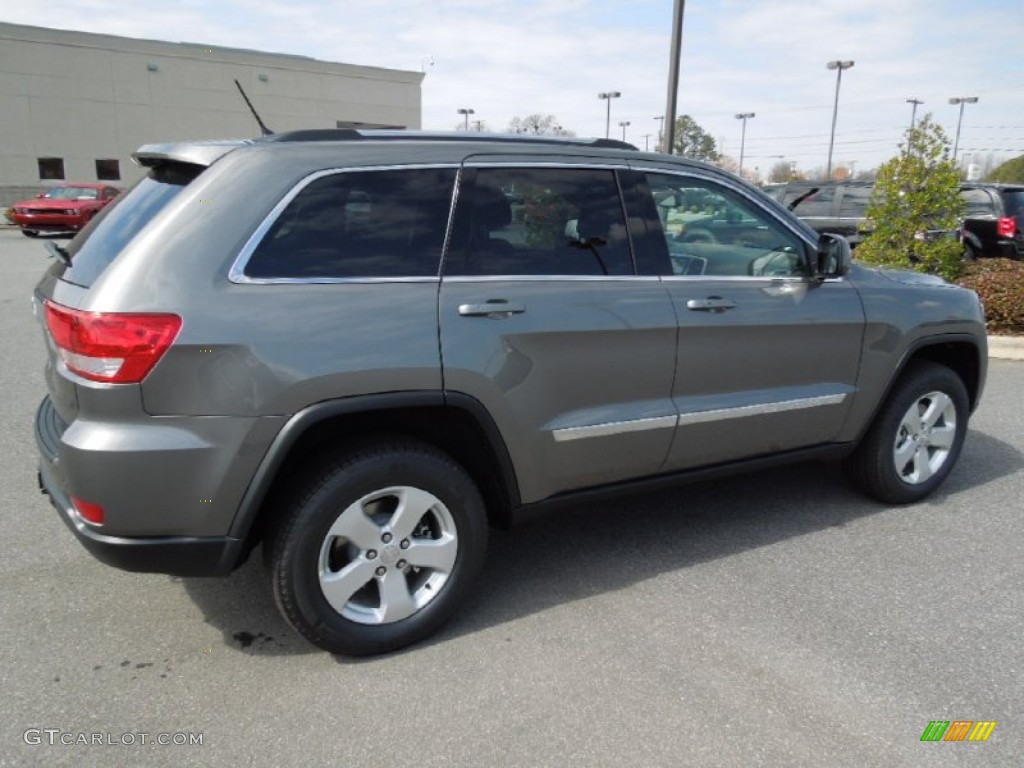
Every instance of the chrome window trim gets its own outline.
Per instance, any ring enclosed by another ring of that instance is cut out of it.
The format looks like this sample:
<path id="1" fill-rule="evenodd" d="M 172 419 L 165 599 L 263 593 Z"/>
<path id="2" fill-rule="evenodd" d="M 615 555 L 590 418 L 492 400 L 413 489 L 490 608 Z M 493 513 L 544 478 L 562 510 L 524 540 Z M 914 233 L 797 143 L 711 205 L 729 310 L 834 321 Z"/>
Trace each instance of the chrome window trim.
<path id="1" fill-rule="evenodd" d="M 451 168 L 457 171 L 452 191 L 452 202 L 449 209 L 449 219 L 442 250 L 447 246 L 447 240 L 455 198 L 460 180 L 458 172 L 462 166 L 458 163 L 446 162 L 442 163 L 424 163 L 397 165 L 353 166 L 325 169 L 309 174 L 294 185 L 264 218 L 247 240 L 229 268 L 228 275 L 229 281 L 236 284 L 320 284 L 386 282 L 437 282 L 440 278 L 441 259 L 438 264 L 438 273 L 434 275 L 409 277 L 354 277 L 350 278 L 324 277 L 299 278 L 289 277 L 259 278 L 250 277 L 245 274 L 245 269 L 254 252 L 268 231 L 295 197 L 310 184 L 324 177 L 346 173 L 361 172 L 377 172 L 399 170 L 418 170 Z"/>
<path id="2" fill-rule="evenodd" d="M 846 393 L 817 396 L 728 408 L 689 412 L 680 414 L 678 426 L 713 422 L 745 417 L 774 414 L 839 404 L 843 403 L 847 396 Z"/>
<path id="3" fill-rule="evenodd" d="M 476 283 L 499 282 L 537 282 L 541 281 L 562 282 L 612 282 L 633 281 L 658 282 L 660 277 L 651 275 L 621 275 L 617 276 L 595 275 L 559 275 L 476 275 L 444 276 L 442 279 L 444 283 Z"/>
<path id="4" fill-rule="evenodd" d="M 581 158 L 582 162 L 576 163 L 570 163 L 563 161 L 533 161 L 526 159 L 520 161 L 492 160 L 481 159 L 477 160 L 470 158 L 464 162 L 463 167 L 475 169 L 488 168 L 514 168 L 531 169 L 535 168 L 558 169 L 607 170 L 632 170 L 627 163 L 597 162 L 589 162 L 589 158 Z"/>
<path id="5" fill-rule="evenodd" d="M 551 431 L 556 442 L 564 442 L 581 439 L 612 436 L 635 432 L 728 420 L 738 418 L 775 414 L 841 404 L 846 400 L 847 393 L 817 396 L 726 408 L 683 413 L 673 416 L 647 417 L 639 419 L 560 428 Z"/>

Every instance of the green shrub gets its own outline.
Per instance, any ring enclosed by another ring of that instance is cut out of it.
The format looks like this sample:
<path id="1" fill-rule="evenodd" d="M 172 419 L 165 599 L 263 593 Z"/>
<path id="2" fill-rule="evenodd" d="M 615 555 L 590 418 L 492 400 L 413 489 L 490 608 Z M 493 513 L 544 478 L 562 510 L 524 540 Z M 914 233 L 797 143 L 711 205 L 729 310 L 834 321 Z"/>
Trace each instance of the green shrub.
<path id="1" fill-rule="evenodd" d="M 1024 335 L 1024 262 L 1007 259 L 994 259 L 980 259 L 965 268 L 963 277 L 959 280 L 960 284 L 977 292 L 984 305 L 989 333 L 1003 334 Z"/>

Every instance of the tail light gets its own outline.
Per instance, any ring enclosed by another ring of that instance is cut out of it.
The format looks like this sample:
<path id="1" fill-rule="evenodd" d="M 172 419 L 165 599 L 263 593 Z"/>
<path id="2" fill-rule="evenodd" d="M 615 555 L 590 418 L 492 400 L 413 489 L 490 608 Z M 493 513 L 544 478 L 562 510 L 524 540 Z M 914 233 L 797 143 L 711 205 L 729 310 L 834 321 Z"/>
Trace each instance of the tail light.
<path id="1" fill-rule="evenodd" d="M 1016 233 L 1016 221 L 1014 217 L 1000 217 L 997 224 L 998 236 L 1004 238 L 1013 238 Z"/>
<path id="2" fill-rule="evenodd" d="M 71 371 L 89 380 L 112 383 L 140 383 L 161 358 L 173 342 L 180 330 L 182 321 L 179 316 L 171 314 L 104 313 L 86 312 L 66 307 L 47 300 L 45 304 L 47 325 L 63 361 Z"/>

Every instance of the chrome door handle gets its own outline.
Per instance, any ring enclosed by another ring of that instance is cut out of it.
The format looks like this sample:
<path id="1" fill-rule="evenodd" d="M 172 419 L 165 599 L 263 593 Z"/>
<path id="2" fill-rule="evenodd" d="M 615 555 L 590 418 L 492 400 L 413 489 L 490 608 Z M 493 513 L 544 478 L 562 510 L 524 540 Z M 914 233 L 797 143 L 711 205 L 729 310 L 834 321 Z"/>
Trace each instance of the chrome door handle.
<path id="1" fill-rule="evenodd" d="M 524 313 L 526 309 L 525 305 L 513 304 L 501 299 L 496 299 L 478 304 L 462 304 L 458 306 L 458 312 L 460 316 L 469 317 L 483 317 L 506 318 L 514 314 Z"/>
<path id="2" fill-rule="evenodd" d="M 736 307 L 736 301 L 713 296 L 706 299 L 692 299 L 688 300 L 686 305 L 689 310 L 698 311 L 723 312 Z"/>

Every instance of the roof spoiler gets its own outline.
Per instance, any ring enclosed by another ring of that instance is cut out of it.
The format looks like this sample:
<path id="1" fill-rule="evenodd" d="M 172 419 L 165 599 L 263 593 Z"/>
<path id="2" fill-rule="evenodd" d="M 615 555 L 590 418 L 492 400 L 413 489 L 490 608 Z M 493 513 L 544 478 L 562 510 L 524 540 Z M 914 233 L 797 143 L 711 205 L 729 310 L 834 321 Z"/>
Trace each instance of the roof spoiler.
<path id="1" fill-rule="evenodd" d="M 131 155 L 133 161 L 138 165 L 149 168 L 167 162 L 175 162 L 207 167 L 224 155 L 233 150 L 253 142 L 250 140 L 221 140 L 217 141 L 198 141 L 174 143 L 150 144 L 141 147 Z"/>

